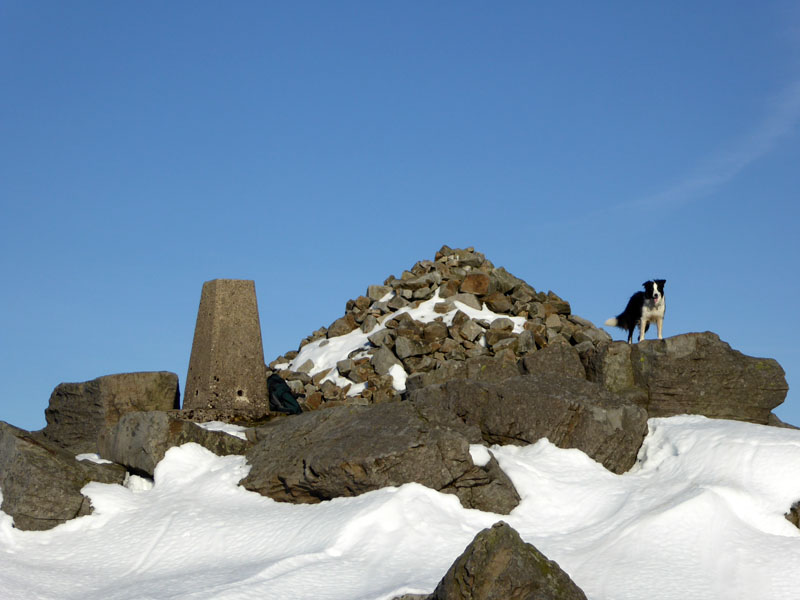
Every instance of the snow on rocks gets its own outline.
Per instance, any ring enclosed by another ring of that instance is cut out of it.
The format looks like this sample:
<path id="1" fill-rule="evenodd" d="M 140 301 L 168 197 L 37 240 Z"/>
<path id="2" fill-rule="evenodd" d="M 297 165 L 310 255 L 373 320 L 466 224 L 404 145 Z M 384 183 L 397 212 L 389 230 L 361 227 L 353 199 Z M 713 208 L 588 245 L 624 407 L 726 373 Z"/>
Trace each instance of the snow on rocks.
<path id="1" fill-rule="evenodd" d="M 10 516 L 0 514 L 0 574 L 4 597 L 54 600 L 68 595 L 85 600 L 128 600 L 154 598 L 230 600 L 263 597 L 291 600 L 388 600 L 407 594 L 430 594 L 477 534 L 501 519 L 563 569 L 591 600 L 683 600 L 687 598 L 738 598 L 750 600 L 794 600 L 800 587 L 800 533 L 782 516 L 793 500 L 800 498 L 800 431 L 691 416 L 652 420 L 637 466 L 625 475 L 614 475 L 576 449 L 563 450 L 544 440 L 529 446 L 495 446 L 489 449 L 520 492 L 521 504 L 506 517 L 463 507 L 456 497 L 413 483 L 311 505 L 289 505 L 246 491 L 236 483 L 249 472 L 244 457 L 219 457 L 193 443 L 169 450 L 155 471 L 155 485 L 133 488 L 92 482 L 84 488 L 96 512 L 41 533 L 12 528 Z"/>
<path id="2" fill-rule="evenodd" d="M 303 399 L 306 410 L 334 404 L 367 404 L 391 399 L 405 390 L 408 376 L 433 371 L 452 361 L 461 362 L 473 357 L 500 356 L 515 361 L 540 348 L 560 344 L 575 346 L 582 354 L 611 337 L 587 321 L 571 314 L 569 304 L 551 292 L 541 293 L 501 268 L 497 268 L 480 253 L 471 248 L 454 250 L 444 245 L 437 253 L 434 261 L 420 261 L 398 278 L 391 276 L 380 286 L 368 286 L 367 295 L 346 302 L 346 314 L 329 327 L 320 329 L 302 342 L 300 348 L 273 361 L 269 369 L 280 374 Z"/>

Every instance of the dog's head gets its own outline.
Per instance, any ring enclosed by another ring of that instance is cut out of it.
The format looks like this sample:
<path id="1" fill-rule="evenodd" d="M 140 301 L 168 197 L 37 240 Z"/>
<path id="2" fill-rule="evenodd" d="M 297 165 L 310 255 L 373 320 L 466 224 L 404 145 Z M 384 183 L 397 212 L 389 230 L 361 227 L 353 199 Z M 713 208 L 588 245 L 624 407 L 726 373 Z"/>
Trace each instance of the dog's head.
<path id="1" fill-rule="evenodd" d="M 666 281 L 665 279 L 657 279 L 655 280 L 648 281 L 643 284 L 645 291 L 645 298 L 652 301 L 657 305 L 664 295 L 664 288 Z"/>

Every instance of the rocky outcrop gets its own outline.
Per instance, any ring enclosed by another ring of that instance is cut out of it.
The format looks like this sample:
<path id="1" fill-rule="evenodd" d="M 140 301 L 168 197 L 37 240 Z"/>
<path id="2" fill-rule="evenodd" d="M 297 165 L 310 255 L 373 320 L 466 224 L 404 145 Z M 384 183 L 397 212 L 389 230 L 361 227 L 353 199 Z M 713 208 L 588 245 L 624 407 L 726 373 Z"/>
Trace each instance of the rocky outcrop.
<path id="1" fill-rule="evenodd" d="M 647 413 L 640 407 L 602 389 L 599 385 L 574 377 L 563 377 L 543 372 L 512 377 L 499 382 L 484 382 L 468 379 L 455 379 L 439 385 L 428 386 L 408 393 L 409 400 L 423 409 L 430 408 L 451 413 L 467 424 L 478 428 L 484 441 L 489 444 L 531 444 L 544 437 L 559 447 L 580 449 L 615 473 L 623 473 L 633 465 L 647 430 Z"/>
<path id="2" fill-rule="evenodd" d="M 679 335 L 661 340 L 649 340 L 632 345 L 621 342 L 600 345 L 585 356 L 588 378 L 601 383 L 607 390 L 628 397 L 646 409 L 650 417 L 664 417 L 682 414 L 698 414 L 713 418 L 740 420 L 761 424 L 770 424 L 772 410 L 784 401 L 788 388 L 783 370 L 775 359 L 753 358 L 734 350 L 714 333 L 706 332 Z"/>
<path id="3" fill-rule="evenodd" d="M 2 511 L 14 517 L 14 524 L 17 528 L 27 530 L 42 530 L 51 528 L 68 520 L 91 512 L 90 502 L 81 494 L 81 490 L 88 482 L 122 483 L 125 477 L 125 470 L 118 465 L 99 464 L 86 460 L 77 460 L 74 455 L 50 443 L 40 435 L 30 433 L 0 421 L 0 489 L 2 493 Z"/>
<path id="4" fill-rule="evenodd" d="M 89 510 L 79 490 L 89 479 L 118 480 L 123 468 L 77 463 L 74 454 L 96 452 L 133 472 L 151 475 L 168 448 L 193 441 L 219 454 L 245 454 L 252 469 L 242 484 L 253 491 L 287 502 L 314 502 L 412 482 L 457 495 L 464 506 L 506 514 L 520 501 L 513 486 L 493 458 L 485 466 L 472 463 L 470 444 L 530 444 L 544 437 L 561 448 L 578 448 L 616 474 L 633 466 L 650 417 L 688 413 L 780 425 L 770 411 L 784 400 L 787 389 L 783 371 L 775 360 L 746 357 L 711 333 L 688 334 L 631 345 L 615 341 L 587 320 L 572 314 L 570 305 L 552 292 L 541 293 L 471 249 L 454 250 L 444 246 L 431 261 L 421 261 L 400 276 L 367 288 L 366 294 L 348 302 L 344 316 L 305 339 L 298 349 L 272 362 L 268 374 L 277 370 L 300 397 L 307 413 L 291 417 L 269 415 L 266 400 L 258 400 L 234 378 L 216 389 L 215 374 L 196 362 L 213 383 L 205 386 L 225 402 L 203 401 L 178 411 L 178 377 L 170 373 L 129 373 L 58 386 L 51 397 L 45 430 L 32 434 L 4 425 L 0 471 L 3 505 L 24 527 L 47 527 Z M 210 420 L 247 426 L 248 440 L 198 426 Z M 342 349 L 324 369 L 314 363 L 323 354 L 308 352 L 329 346 Z M 59 491 L 50 513 L 45 509 L 50 487 Z M 236 367 L 221 360 L 213 364 L 233 372 Z M 202 346 L 214 337 L 206 326 Z M 217 310 L 217 320 L 228 318 Z"/>
<path id="5" fill-rule="evenodd" d="M 450 568 L 428 600 L 586 600 L 585 594 L 560 567 L 557 563 L 548 559 L 532 545 L 524 542 L 516 531 L 504 522 L 499 522 L 492 527 L 481 531 Z"/>
<path id="6" fill-rule="evenodd" d="M 55 388 L 50 397 L 49 406 L 45 411 L 47 426 L 40 432 L 48 441 L 74 453 L 97 453 L 97 436 L 106 428 L 113 427 L 124 414 L 135 411 L 170 410 L 179 408 L 179 388 L 177 375 L 169 372 L 139 372 L 105 376 L 83 383 L 62 383 Z"/>
<path id="7" fill-rule="evenodd" d="M 169 448 L 191 442 L 199 444 L 219 455 L 244 454 L 251 444 L 245 440 L 224 432 L 205 429 L 201 425 L 186 418 L 188 411 L 149 411 L 130 413 L 123 416 L 118 423 L 101 434 L 98 441 L 99 452 L 102 457 L 124 466 L 133 472 L 146 474 L 152 477 L 154 470 Z"/>
<path id="8" fill-rule="evenodd" d="M 404 388 L 392 368 L 399 368 L 404 377 L 457 369 L 456 364 L 479 358 L 499 358 L 513 367 L 521 359 L 541 349 L 561 345 L 575 349 L 577 355 L 583 355 L 598 344 L 610 342 L 610 336 L 586 320 L 571 314 L 570 304 L 551 292 L 539 292 L 501 267 L 497 268 L 480 253 L 471 249 L 452 249 L 444 245 L 432 260 L 420 261 L 398 278 L 391 275 L 382 285 L 369 286 L 366 295 L 347 302 L 345 315 L 326 328 L 321 328 L 303 341 L 297 351 L 289 352 L 270 363 L 270 372 L 278 372 L 302 398 L 306 410 L 341 404 L 362 405 L 398 399 Z M 367 342 L 354 349 L 337 364 L 323 367 L 300 355 L 306 346 L 323 344 L 354 332 L 367 335 Z M 431 301 L 431 311 L 415 319 L 409 312 Z M 433 377 L 441 379 L 447 375 L 440 373 Z"/>
<path id="9" fill-rule="evenodd" d="M 519 498 L 512 484 L 493 459 L 484 467 L 475 466 L 470 456 L 469 444 L 481 442 L 480 432 L 456 419 L 449 413 L 430 407 L 421 411 L 413 403 L 397 402 L 364 407 L 338 407 L 281 419 L 255 430 L 256 445 L 246 454 L 251 469 L 242 486 L 278 500 L 299 503 L 312 503 L 344 496 L 353 496 L 384 487 L 416 482 L 446 493 L 454 493 L 465 506 L 505 514 L 517 505 Z"/>

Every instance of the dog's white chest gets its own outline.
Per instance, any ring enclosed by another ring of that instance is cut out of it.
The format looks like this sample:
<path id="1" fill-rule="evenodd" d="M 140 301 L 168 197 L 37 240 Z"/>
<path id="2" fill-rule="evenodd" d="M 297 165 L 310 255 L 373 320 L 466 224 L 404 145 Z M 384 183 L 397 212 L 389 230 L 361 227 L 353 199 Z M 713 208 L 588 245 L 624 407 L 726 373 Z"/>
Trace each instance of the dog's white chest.
<path id="1" fill-rule="evenodd" d="M 659 320 L 665 315 L 665 299 L 662 297 L 657 304 L 651 301 L 648 301 L 644 303 L 642 317 L 646 322 Z"/>

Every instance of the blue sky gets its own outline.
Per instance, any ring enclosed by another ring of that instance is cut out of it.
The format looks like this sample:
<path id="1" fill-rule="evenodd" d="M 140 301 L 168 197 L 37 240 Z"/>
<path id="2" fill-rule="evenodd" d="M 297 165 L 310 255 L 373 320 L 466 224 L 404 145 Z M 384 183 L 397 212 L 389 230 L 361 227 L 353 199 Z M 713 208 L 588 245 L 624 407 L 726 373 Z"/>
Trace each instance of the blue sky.
<path id="1" fill-rule="evenodd" d="M 793 304 L 800 294 L 797 275 L 800 173 L 800 10 L 796 2 L 600 3 L 467 2 L 411 3 L 7 2 L 0 5 L 0 263 L 4 282 L 0 289 L 0 419 L 30 430 L 42 427 L 49 394 L 58 383 L 126 371 L 171 370 L 185 380 L 202 283 L 213 278 L 248 278 L 256 282 L 267 362 L 296 347 L 303 337 L 343 315 L 347 300 L 433 254 L 443 245 L 474 248 L 540 290 L 552 290 L 571 302 L 574 312 L 599 324 L 618 312 L 646 278 L 668 279 L 665 335 L 712 330 L 742 353 L 779 359 L 792 389 L 778 416 L 800 425 L 798 326 Z"/>

